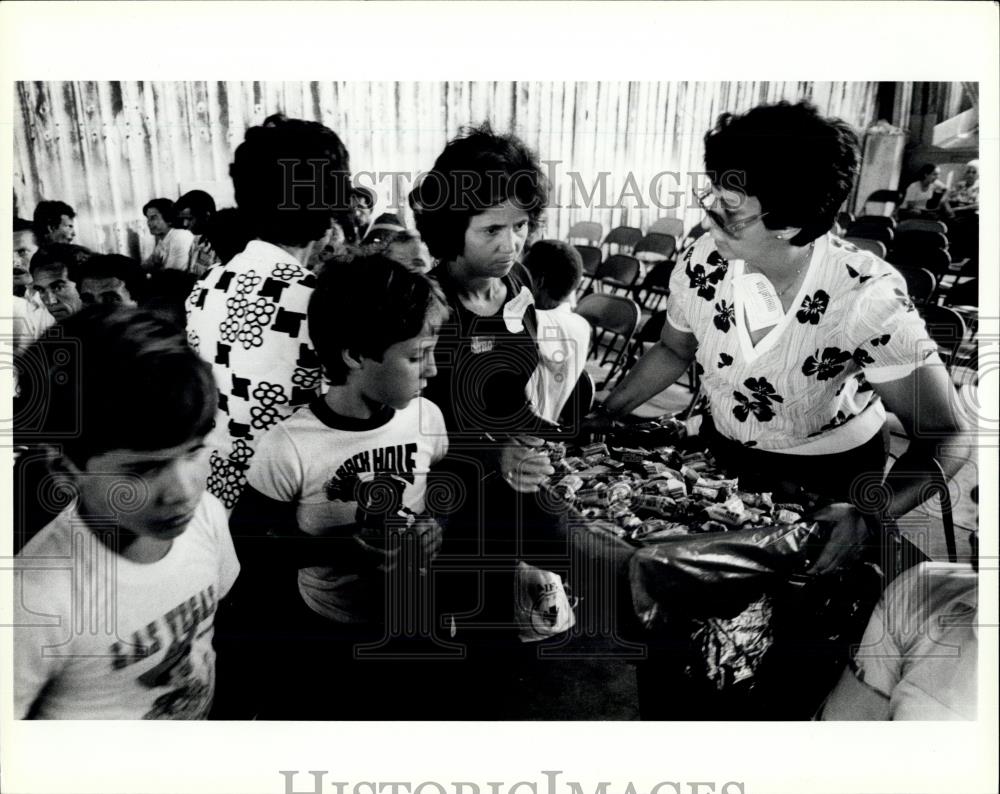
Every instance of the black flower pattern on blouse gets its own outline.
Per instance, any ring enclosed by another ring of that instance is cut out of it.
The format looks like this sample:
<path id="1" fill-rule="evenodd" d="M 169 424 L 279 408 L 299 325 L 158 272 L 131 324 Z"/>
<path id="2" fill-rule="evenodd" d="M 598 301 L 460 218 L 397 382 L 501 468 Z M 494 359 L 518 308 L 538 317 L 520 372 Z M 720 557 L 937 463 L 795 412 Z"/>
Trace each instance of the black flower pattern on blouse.
<path id="1" fill-rule="evenodd" d="M 808 357 L 804 363 L 802 369 L 803 374 L 808 376 L 815 374 L 818 380 L 826 380 L 834 376 L 842 371 L 846 362 L 852 359 L 852 354 L 834 347 L 826 347 L 821 354 L 818 349 L 814 355 Z"/>
<path id="2" fill-rule="evenodd" d="M 891 334 L 885 334 L 871 340 L 870 341 L 871 346 L 878 346 L 887 344 L 891 338 Z"/>
<path id="3" fill-rule="evenodd" d="M 735 306 L 724 300 L 722 300 L 714 305 L 716 313 L 713 321 L 715 326 L 724 333 L 728 332 L 732 326 L 735 320 Z"/>
<path id="4" fill-rule="evenodd" d="M 753 400 L 740 392 L 734 392 L 734 398 L 738 403 L 732 410 L 738 420 L 745 423 L 751 412 L 760 423 L 770 421 L 774 416 L 774 412 L 771 406 L 772 402 L 783 403 L 783 397 L 777 393 L 773 385 L 768 382 L 766 378 L 749 378 L 743 384 L 751 393 Z"/>
<path id="5" fill-rule="evenodd" d="M 732 365 L 733 361 L 734 361 L 733 357 L 724 352 L 721 352 L 719 362 L 717 366 L 720 369 Z"/>
<path id="6" fill-rule="evenodd" d="M 849 265 L 845 265 L 847 269 L 849 276 L 853 279 L 858 279 L 860 284 L 864 283 L 872 277 L 871 275 L 862 275 L 856 270 Z"/>
<path id="7" fill-rule="evenodd" d="M 874 363 L 874 358 L 862 347 L 858 347 L 852 355 L 853 360 L 860 368 Z"/>
<path id="8" fill-rule="evenodd" d="M 714 300 L 716 290 L 715 287 L 724 277 L 729 265 L 714 251 L 713 254 L 722 264 L 716 267 L 712 271 L 707 273 L 704 266 L 700 264 L 692 266 L 688 264 L 685 269 L 692 289 L 697 289 L 698 296 L 708 301 Z M 712 256 L 709 256 L 708 263 L 712 264 Z"/>
<path id="9" fill-rule="evenodd" d="M 829 296 L 824 290 L 817 290 L 813 296 L 806 295 L 802 302 L 800 310 L 796 314 L 796 318 L 800 324 L 810 324 L 817 325 L 821 316 L 826 312 L 829 304 Z"/>

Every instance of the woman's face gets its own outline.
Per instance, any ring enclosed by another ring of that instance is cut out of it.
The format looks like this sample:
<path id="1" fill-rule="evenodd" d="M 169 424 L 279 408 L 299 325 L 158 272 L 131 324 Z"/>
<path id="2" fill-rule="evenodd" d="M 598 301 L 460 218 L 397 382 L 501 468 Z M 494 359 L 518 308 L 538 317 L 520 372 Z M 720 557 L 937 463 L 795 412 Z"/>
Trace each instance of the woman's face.
<path id="1" fill-rule="evenodd" d="M 762 215 L 764 211 L 758 199 L 732 190 L 713 188 L 714 200 L 711 204 L 711 208 L 722 217 L 728 230 L 736 226 L 735 231 L 724 231 L 718 224 L 706 218 L 706 226 L 720 254 L 726 259 L 740 259 L 752 262 L 761 260 L 777 244 L 775 230 L 768 229 L 759 217 L 744 226 L 739 225 L 743 219 L 750 219 Z"/>
<path id="2" fill-rule="evenodd" d="M 463 253 L 455 260 L 467 278 L 501 278 L 509 272 L 523 249 L 528 232 L 529 216 L 527 212 L 512 205 L 509 201 L 505 202 L 470 218 L 465 235 Z"/>
<path id="3" fill-rule="evenodd" d="M 922 181 L 925 187 L 929 186 L 935 181 L 939 179 L 941 173 L 940 168 L 935 167 L 933 171 L 926 175 Z"/>
<path id="4" fill-rule="evenodd" d="M 965 169 L 963 179 L 970 184 L 974 182 L 978 179 L 978 167 L 974 165 L 967 165 Z"/>
<path id="5" fill-rule="evenodd" d="M 149 231 L 152 235 L 157 237 L 165 235 L 169 230 L 169 226 L 158 209 L 150 208 L 145 214 Z"/>

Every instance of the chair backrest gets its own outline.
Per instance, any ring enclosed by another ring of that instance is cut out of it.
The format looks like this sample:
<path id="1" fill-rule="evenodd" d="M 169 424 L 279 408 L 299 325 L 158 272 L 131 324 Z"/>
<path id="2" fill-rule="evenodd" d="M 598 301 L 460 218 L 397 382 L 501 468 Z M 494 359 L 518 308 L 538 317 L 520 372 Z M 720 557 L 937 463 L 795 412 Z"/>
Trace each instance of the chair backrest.
<path id="1" fill-rule="evenodd" d="M 658 234 L 672 235 L 675 239 L 681 239 L 684 235 L 684 226 L 683 221 L 677 218 L 664 217 L 656 220 L 648 229 L 649 234 L 657 233 Z"/>
<path id="2" fill-rule="evenodd" d="M 629 298 L 613 295 L 592 293 L 583 297 L 576 307 L 575 312 L 587 319 L 593 327 L 623 335 L 630 339 L 638 324 L 641 313 L 638 304 Z"/>
<path id="3" fill-rule="evenodd" d="M 664 289 L 668 288 L 671 275 L 676 264 L 676 260 L 668 260 L 656 264 L 649 270 L 639 286 L 641 288 L 649 288 L 656 287 Z"/>
<path id="4" fill-rule="evenodd" d="M 926 303 L 935 290 L 937 284 L 937 280 L 933 273 L 925 268 L 916 268 L 899 266 L 897 268 L 907 283 L 907 292 L 914 302 L 919 304 Z"/>
<path id="5" fill-rule="evenodd" d="M 596 276 L 599 280 L 610 279 L 626 286 L 632 286 L 637 281 L 641 270 L 640 263 L 635 257 L 623 254 L 616 254 L 609 257 L 598 267 Z"/>
<path id="6" fill-rule="evenodd" d="M 925 304 L 917 308 L 924 320 L 929 334 L 944 355 L 946 363 L 950 366 L 965 336 L 966 330 L 964 321 L 960 315 L 952 309 L 934 304 Z"/>
<path id="7" fill-rule="evenodd" d="M 857 237 L 878 240 L 888 247 L 891 246 L 894 236 L 894 232 L 892 228 L 877 225 L 865 224 L 856 221 L 847 231 L 845 237 Z"/>
<path id="8" fill-rule="evenodd" d="M 897 250 L 912 249 L 939 249 L 948 250 L 948 240 L 945 234 L 939 231 L 923 230 L 914 230 L 898 231 L 894 240 L 894 246 Z"/>
<path id="9" fill-rule="evenodd" d="M 959 284 L 952 286 L 945 295 L 944 299 L 944 303 L 949 306 L 972 307 L 979 307 L 979 289 L 978 278 L 974 278 Z"/>
<path id="10" fill-rule="evenodd" d="M 632 255 L 641 261 L 657 261 L 670 258 L 676 252 L 676 239 L 673 235 L 651 232 L 641 239 L 636 245 Z"/>
<path id="11" fill-rule="evenodd" d="M 873 192 L 868 196 L 865 202 L 865 210 L 867 211 L 868 204 L 893 204 L 892 212 L 902 204 L 902 195 L 899 191 L 887 189 L 881 189 Z"/>
<path id="12" fill-rule="evenodd" d="M 910 247 L 895 247 L 887 260 L 898 267 L 921 268 L 926 268 L 939 279 L 950 271 L 951 261 L 949 252 L 938 248 Z"/>
<path id="13" fill-rule="evenodd" d="M 850 236 L 844 238 L 846 242 L 850 243 L 859 249 L 869 251 L 885 260 L 887 251 L 885 244 L 878 240 L 874 240 L 861 237 L 854 237 Z"/>
<path id="14" fill-rule="evenodd" d="M 591 276 L 596 274 L 597 270 L 603 259 L 603 255 L 600 248 L 592 245 L 574 245 L 581 257 L 583 265 L 583 274 Z"/>
<path id="15" fill-rule="evenodd" d="M 577 239 L 584 239 L 593 244 L 599 244 L 603 235 L 603 227 L 599 222 L 591 221 L 580 221 L 572 225 L 566 238 L 570 241 Z"/>
<path id="16" fill-rule="evenodd" d="M 645 322 L 640 330 L 637 338 L 639 342 L 646 343 L 652 343 L 656 342 L 660 339 L 666 320 L 666 310 L 661 310 L 652 314 Z"/>
<path id="17" fill-rule="evenodd" d="M 602 245 L 614 244 L 619 246 L 619 250 L 626 248 L 630 250 L 642 239 L 642 233 L 639 228 L 627 226 L 620 226 L 611 230 L 603 241 Z"/>
<path id="18" fill-rule="evenodd" d="M 947 234 L 947 225 L 941 221 L 926 219 L 907 219 L 899 222 L 896 228 L 897 235 L 912 231 L 923 231 L 938 232 L 942 234 Z"/>
<path id="19" fill-rule="evenodd" d="M 861 215 L 854 220 L 852 224 L 871 225 L 881 226 L 895 229 L 896 225 L 896 221 L 892 218 L 887 216 L 873 215 Z"/>

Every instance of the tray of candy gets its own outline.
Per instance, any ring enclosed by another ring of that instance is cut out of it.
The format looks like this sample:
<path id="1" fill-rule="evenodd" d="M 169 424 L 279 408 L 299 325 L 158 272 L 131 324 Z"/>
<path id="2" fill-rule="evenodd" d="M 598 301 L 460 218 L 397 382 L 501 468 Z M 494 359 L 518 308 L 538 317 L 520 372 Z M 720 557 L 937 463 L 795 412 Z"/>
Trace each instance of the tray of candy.
<path id="1" fill-rule="evenodd" d="M 688 437 L 684 423 L 670 417 L 628 426 L 600 441 L 579 446 L 547 441 L 545 447 L 556 472 L 547 485 L 552 493 L 602 528 L 637 545 L 655 543 L 673 537 L 710 532 L 728 532 L 775 526 L 804 526 L 803 515 L 815 508 L 815 501 L 804 493 L 794 501 L 775 502 L 769 493 L 757 493 L 741 490 L 737 479 L 727 477 L 708 452 L 699 448 L 696 437 Z"/>

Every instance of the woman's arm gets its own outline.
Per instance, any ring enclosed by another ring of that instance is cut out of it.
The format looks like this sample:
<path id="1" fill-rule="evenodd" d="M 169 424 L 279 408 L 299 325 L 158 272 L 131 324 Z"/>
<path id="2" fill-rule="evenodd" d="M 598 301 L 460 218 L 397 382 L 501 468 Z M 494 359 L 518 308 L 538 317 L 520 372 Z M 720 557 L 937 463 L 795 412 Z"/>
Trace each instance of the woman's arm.
<path id="1" fill-rule="evenodd" d="M 693 359 L 698 346 L 696 337 L 692 334 L 680 331 L 673 327 L 668 320 L 665 325 L 659 342 L 644 354 L 619 385 L 615 387 L 605 402 L 605 409 L 612 415 L 626 415 L 655 395 L 661 392 L 677 380 L 687 369 Z"/>
<path id="2" fill-rule="evenodd" d="M 969 439 L 955 410 L 955 388 L 945 367 L 939 363 L 918 367 L 907 377 L 872 385 L 883 401 L 887 410 L 895 413 L 910 439 L 909 446 L 892 467 L 885 481 L 888 499 L 883 512 L 888 518 L 899 518 L 921 504 L 927 497 L 927 486 L 931 480 L 930 460 L 935 457 L 940 463 L 948 482 L 964 464 L 971 453 Z M 870 535 L 872 526 L 870 514 L 866 517 L 857 507 L 838 502 L 817 512 L 811 517 L 833 523 L 830 539 L 809 572 L 818 574 L 827 573 L 848 562 L 858 553 Z"/>

